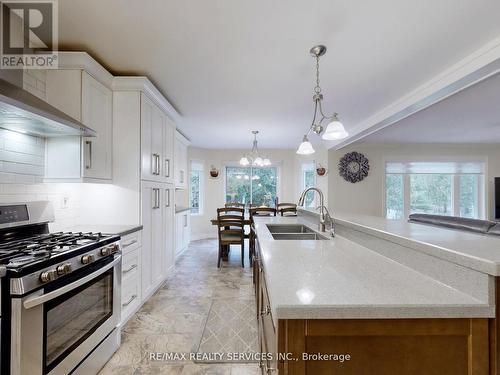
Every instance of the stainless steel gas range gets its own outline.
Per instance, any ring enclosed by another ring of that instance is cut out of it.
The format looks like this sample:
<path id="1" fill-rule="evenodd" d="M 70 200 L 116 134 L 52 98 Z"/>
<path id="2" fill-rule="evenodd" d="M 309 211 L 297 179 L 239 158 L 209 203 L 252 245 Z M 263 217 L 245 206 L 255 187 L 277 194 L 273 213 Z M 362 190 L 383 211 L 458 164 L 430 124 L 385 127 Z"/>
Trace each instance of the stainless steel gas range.
<path id="1" fill-rule="evenodd" d="M 73 233 L 69 232 L 49 233 L 48 224 L 54 217 L 50 202 L 41 201 L 20 204 L 0 205 L 0 271 L 5 270 L 5 275 L 1 280 L 1 374 L 24 375 L 53 374 L 96 374 L 120 345 L 120 316 L 121 254 L 118 236 L 95 233 Z"/>

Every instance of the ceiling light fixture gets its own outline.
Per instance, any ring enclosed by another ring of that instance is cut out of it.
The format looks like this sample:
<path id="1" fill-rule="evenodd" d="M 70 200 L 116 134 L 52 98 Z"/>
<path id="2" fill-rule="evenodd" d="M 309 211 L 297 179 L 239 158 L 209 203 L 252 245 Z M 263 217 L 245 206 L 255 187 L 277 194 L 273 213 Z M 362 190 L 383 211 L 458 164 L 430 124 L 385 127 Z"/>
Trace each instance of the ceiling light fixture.
<path id="1" fill-rule="evenodd" d="M 330 116 L 326 116 L 323 112 L 322 105 L 323 95 L 321 91 L 319 75 L 319 60 L 326 52 L 327 48 L 322 45 L 318 45 L 311 48 L 310 53 L 316 60 L 316 85 L 314 88 L 313 102 L 314 100 L 314 113 L 311 125 L 302 142 L 297 150 L 297 154 L 305 155 L 314 153 L 315 151 L 312 145 L 309 141 L 307 137 L 311 131 L 319 135 L 323 133 L 322 138 L 326 140 L 339 140 L 347 137 L 348 133 L 341 122 L 339 121 L 337 112 Z M 325 132 L 322 124 L 324 120 L 329 120 Z"/>
<path id="2" fill-rule="evenodd" d="M 252 149 L 250 153 L 243 155 L 239 162 L 243 166 L 249 166 L 249 165 L 257 167 L 262 167 L 271 165 L 271 162 L 269 158 L 264 156 L 260 154 L 258 150 L 257 139 L 257 134 L 260 132 L 255 130 L 251 132 L 254 136 Z"/>

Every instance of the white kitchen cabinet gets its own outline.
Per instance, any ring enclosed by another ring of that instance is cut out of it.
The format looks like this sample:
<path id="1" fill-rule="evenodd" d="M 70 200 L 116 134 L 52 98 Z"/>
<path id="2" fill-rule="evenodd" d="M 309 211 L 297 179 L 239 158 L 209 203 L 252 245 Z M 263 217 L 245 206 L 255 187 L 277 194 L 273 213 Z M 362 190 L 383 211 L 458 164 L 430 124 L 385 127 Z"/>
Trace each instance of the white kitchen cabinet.
<path id="1" fill-rule="evenodd" d="M 176 213 L 175 243 L 175 255 L 177 256 L 187 249 L 190 241 L 190 210 L 186 210 Z"/>
<path id="2" fill-rule="evenodd" d="M 172 182 L 173 152 L 173 146 L 174 126 L 165 113 L 145 94 L 141 94 L 141 179 L 145 180 L 163 182 Z"/>
<path id="3" fill-rule="evenodd" d="M 82 123 L 88 126 L 97 132 L 97 137 L 84 137 L 82 141 L 83 143 L 83 177 L 111 180 L 112 176 L 112 91 L 97 81 L 86 72 L 82 72 Z"/>
<path id="4" fill-rule="evenodd" d="M 163 159 L 164 161 L 164 176 L 167 183 L 175 184 L 174 159 L 174 154 L 175 130 L 175 126 L 171 120 L 166 116 L 163 117 L 165 122 L 164 127 L 164 145 L 163 143 L 164 151 Z"/>
<path id="5" fill-rule="evenodd" d="M 138 231 L 122 236 L 120 242 L 122 254 L 122 268 L 121 291 L 121 323 L 123 326 L 140 307 L 142 298 L 141 281 L 142 265 L 141 267 L 142 244 L 142 231 Z"/>
<path id="6" fill-rule="evenodd" d="M 185 137 L 176 130 L 175 139 L 174 151 L 175 165 L 175 187 L 181 189 L 187 189 L 188 185 L 188 150 L 187 150 L 189 143 Z"/>
<path id="7" fill-rule="evenodd" d="M 142 241 L 143 244 L 141 257 L 142 269 L 142 292 L 143 298 L 149 298 L 164 279 L 164 274 L 162 271 L 163 255 L 165 251 L 165 238 L 166 234 L 164 230 L 165 224 L 165 211 L 163 207 L 163 203 L 164 197 L 163 192 L 165 188 L 164 184 L 148 181 L 143 181 L 141 185 L 143 234 Z"/>
<path id="8" fill-rule="evenodd" d="M 162 267 L 163 274 L 165 278 L 172 272 L 175 263 L 174 242 L 174 227 L 175 229 L 174 220 L 174 188 L 172 184 L 169 184 L 165 186 L 163 193 L 164 193 L 164 206 L 165 218 L 164 222 L 165 240 L 165 248 Z"/>
<path id="9" fill-rule="evenodd" d="M 163 141 L 164 137 L 163 124 L 163 120 L 160 111 L 154 103 L 146 95 L 141 94 L 141 161 L 142 172 L 141 176 L 142 180 L 157 181 L 163 181 L 162 169 L 163 165 Z"/>
<path id="10" fill-rule="evenodd" d="M 79 179 L 91 182 L 110 182 L 112 178 L 112 91 L 83 70 L 79 69 L 62 70 L 48 70 L 46 76 L 46 92 L 45 99 L 50 104 L 88 126 L 97 132 L 97 137 L 84 137 L 72 136 L 46 139 L 46 166 L 45 177 L 47 181 L 55 181 Z"/>
<path id="11" fill-rule="evenodd" d="M 156 290 L 172 272 L 174 265 L 174 180 L 173 170 L 175 163 L 173 150 L 175 126 L 173 120 L 179 116 L 157 89 L 144 77 L 115 77 L 112 84 L 113 92 L 113 160 L 113 183 L 129 191 L 135 191 L 140 197 L 140 206 L 134 201 L 123 210 L 127 216 L 133 216 L 136 212 L 140 213 L 140 219 L 143 229 L 141 252 L 141 303 L 147 301 Z M 134 287 L 127 288 L 128 298 L 124 302 L 132 299 Z"/>
<path id="12" fill-rule="evenodd" d="M 82 71 L 79 69 L 50 69 L 46 71 L 46 80 L 45 84 L 46 94 L 46 101 L 53 106 L 70 116 L 79 121 L 82 119 L 81 103 L 82 93 Z"/>

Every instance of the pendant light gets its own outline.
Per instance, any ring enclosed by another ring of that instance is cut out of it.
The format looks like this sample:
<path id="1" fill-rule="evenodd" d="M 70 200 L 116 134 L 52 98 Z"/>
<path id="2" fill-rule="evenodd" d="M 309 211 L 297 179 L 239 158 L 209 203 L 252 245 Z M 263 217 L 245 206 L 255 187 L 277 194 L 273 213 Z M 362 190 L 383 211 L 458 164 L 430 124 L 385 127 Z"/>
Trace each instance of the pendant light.
<path id="1" fill-rule="evenodd" d="M 303 140 L 296 152 L 298 154 L 302 155 L 306 155 L 313 154 L 315 151 L 312 145 L 309 141 L 306 134 L 305 136 L 304 134 Z"/>
<path id="2" fill-rule="evenodd" d="M 271 162 L 269 158 L 260 154 L 258 150 L 257 139 L 257 134 L 260 132 L 256 130 L 251 132 L 254 136 L 252 149 L 249 153 L 242 156 L 239 162 L 241 166 L 247 166 L 251 165 L 252 166 L 259 167 L 270 166 Z"/>
<path id="3" fill-rule="evenodd" d="M 335 113 L 331 116 L 326 116 L 323 112 L 322 105 L 323 97 L 322 90 L 320 86 L 319 71 L 319 58 L 325 54 L 327 49 L 324 45 L 318 45 L 311 48 L 310 53 L 316 60 L 316 85 L 314 89 L 313 99 L 314 103 L 314 113 L 311 125 L 297 151 L 298 154 L 311 154 L 315 152 L 307 137 L 311 131 L 318 135 L 322 134 L 322 138 L 326 140 L 338 140 L 346 138 L 348 134 L 343 125 L 338 118 L 338 114 Z M 329 120 L 325 132 L 322 124 L 324 120 Z"/>

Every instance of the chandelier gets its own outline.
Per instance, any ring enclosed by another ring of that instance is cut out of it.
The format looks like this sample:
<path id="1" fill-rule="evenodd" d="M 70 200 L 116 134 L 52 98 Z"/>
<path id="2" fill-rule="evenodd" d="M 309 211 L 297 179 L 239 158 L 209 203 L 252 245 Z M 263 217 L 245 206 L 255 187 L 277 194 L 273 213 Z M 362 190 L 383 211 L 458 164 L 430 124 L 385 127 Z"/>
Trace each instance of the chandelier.
<path id="1" fill-rule="evenodd" d="M 318 135 L 322 133 L 322 138 L 326 140 L 339 140 L 347 137 L 348 133 L 344 128 L 343 124 L 339 121 L 337 112 L 330 116 L 326 116 L 323 112 L 322 105 L 323 97 L 322 90 L 320 86 L 319 71 L 319 58 L 325 54 L 327 49 L 324 45 L 318 45 L 311 48 L 310 53 L 316 60 L 316 85 L 314 89 L 313 99 L 314 103 L 314 113 L 311 125 L 308 131 L 304 136 L 302 142 L 297 150 L 297 154 L 305 155 L 314 153 L 315 151 L 312 145 L 309 141 L 308 136 L 311 131 Z M 324 132 L 323 131 L 324 129 L 322 124 L 324 120 L 328 120 L 329 122 Z"/>
<path id="2" fill-rule="evenodd" d="M 243 155 L 239 162 L 243 166 L 249 166 L 249 165 L 257 167 L 262 167 L 271 165 L 270 159 L 260 154 L 258 150 L 257 139 L 257 135 L 260 131 L 251 131 L 254 137 L 252 149 L 248 154 Z"/>

